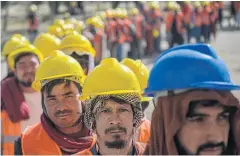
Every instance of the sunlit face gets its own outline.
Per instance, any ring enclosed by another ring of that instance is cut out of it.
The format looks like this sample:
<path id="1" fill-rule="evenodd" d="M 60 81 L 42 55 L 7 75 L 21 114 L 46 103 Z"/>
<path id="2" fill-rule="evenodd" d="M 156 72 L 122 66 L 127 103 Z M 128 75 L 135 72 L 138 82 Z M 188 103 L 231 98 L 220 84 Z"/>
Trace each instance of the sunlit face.
<path id="1" fill-rule="evenodd" d="M 58 84 L 54 86 L 49 94 L 48 94 L 46 90 L 44 92 L 44 103 L 47 113 L 47 114 L 53 123 L 57 126 L 61 128 L 66 128 L 71 127 L 76 124 L 76 123 L 79 119 L 82 112 L 82 109 L 81 102 L 78 98 L 79 94 L 79 91 L 76 85 L 72 82 L 68 85 L 65 83 Z"/>
<path id="2" fill-rule="evenodd" d="M 196 154 L 207 155 L 211 155 L 222 154 L 225 150 L 228 142 L 230 126 L 229 118 L 230 114 L 221 104 L 217 104 L 212 106 L 205 106 L 199 103 L 196 106 L 194 110 L 187 115 L 187 119 L 186 121 L 180 130 L 177 136 L 178 140 L 180 144 L 187 154 L 195 155 Z"/>
<path id="3" fill-rule="evenodd" d="M 123 148 L 128 144 L 132 137 L 133 133 L 133 113 L 131 105 L 126 103 L 121 103 L 121 104 L 112 100 L 108 100 L 104 103 L 106 104 L 101 108 L 96 116 L 96 128 L 95 130 L 98 136 L 98 142 L 100 141 L 105 143 L 105 145 L 109 148 L 115 148 L 119 149 Z"/>
<path id="4" fill-rule="evenodd" d="M 39 65 L 39 62 L 37 56 L 30 54 L 31 55 L 22 56 L 16 63 L 16 67 L 15 74 L 20 83 L 26 87 L 31 87 L 32 82 L 34 81 L 35 77 L 36 70 Z"/>

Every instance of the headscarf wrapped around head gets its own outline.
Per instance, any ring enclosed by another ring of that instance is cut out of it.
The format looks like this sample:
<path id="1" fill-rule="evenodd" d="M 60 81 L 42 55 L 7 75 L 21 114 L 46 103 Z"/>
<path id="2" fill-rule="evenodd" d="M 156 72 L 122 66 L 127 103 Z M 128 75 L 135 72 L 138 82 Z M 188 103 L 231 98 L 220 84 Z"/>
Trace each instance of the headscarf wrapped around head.
<path id="1" fill-rule="evenodd" d="M 123 94 L 105 95 L 100 95 L 93 98 L 88 101 L 86 105 L 86 110 L 84 120 L 86 126 L 91 130 L 93 129 L 93 125 L 95 120 L 96 114 L 98 114 L 99 110 L 103 107 L 105 103 L 108 99 L 115 98 L 122 100 L 128 103 L 132 106 L 133 110 L 133 123 L 135 127 L 139 127 L 138 126 L 141 122 L 141 120 L 144 116 L 141 107 L 140 102 L 141 100 L 139 94 L 133 93 L 127 93 Z"/>
<path id="2" fill-rule="evenodd" d="M 236 111 L 232 121 L 231 121 L 231 127 L 236 144 L 236 154 L 240 154 L 240 105 L 238 99 L 234 97 L 232 93 L 228 91 L 214 91 L 206 90 L 208 91 L 198 90 L 192 90 L 194 91 L 189 91 L 175 95 L 170 95 L 158 98 L 156 107 L 152 115 L 151 128 L 151 134 L 149 142 L 145 151 L 145 154 L 150 155 L 178 155 L 177 146 L 176 148 L 174 137 L 180 129 L 186 120 L 186 116 L 188 111 L 190 102 L 200 100 L 216 100 L 225 106 L 231 106 L 236 107 Z"/>

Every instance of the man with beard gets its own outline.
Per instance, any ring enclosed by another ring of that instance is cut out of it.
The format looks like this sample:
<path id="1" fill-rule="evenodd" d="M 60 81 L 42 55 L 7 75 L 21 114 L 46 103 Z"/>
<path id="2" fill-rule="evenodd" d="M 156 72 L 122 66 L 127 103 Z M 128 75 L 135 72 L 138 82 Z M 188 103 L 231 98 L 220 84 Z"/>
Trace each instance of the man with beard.
<path id="1" fill-rule="evenodd" d="M 42 108 L 43 112 L 41 116 L 41 121 L 34 125 L 29 127 L 22 133 L 21 137 L 16 140 L 14 155 L 71 155 L 91 147 L 90 146 L 94 142 L 89 130 L 84 126 L 83 120 L 84 106 L 78 98 L 82 91 L 82 86 L 85 76 L 83 70 L 77 61 L 73 58 L 64 54 L 62 51 L 53 51 L 40 65 L 37 70 L 35 80 L 32 85 L 33 88 L 39 91 L 41 90 L 42 100 Z"/>
<path id="2" fill-rule="evenodd" d="M 140 103 L 141 99 L 141 92 L 139 83 L 136 76 L 129 68 L 124 65 L 120 63 L 114 58 L 106 58 L 88 75 L 84 83 L 83 88 L 83 93 L 81 99 L 91 98 L 86 105 L 86 111 L 84 120 L 87 127 L 92 130 L 97 137 L 96 143 L 89 149 L 83 151 L 77 154 L 84 155 L 136 155 L 141 154 L 144 150 L 145 144 L 134 141 L 134 135 L 143 117 L 143 112 L 142 112 Z"/>
<path id="3" fill-rule="evenodd" d="M 2 136 L 2 147 L 3 149 L 2 154 L 8 154 L 13 155 L 14 149 L 14 140 L 17 139 L 27 126 L 37 123 L 40 119 L 41 109 L 41 94 L 32 89 L 31 85 L 34 79 L 36 70 L 40 62 L 43 58 L 42 54 L 33 46 L 29 44 L 20 44 L 17 48 L 8 55 L 8 61 L 11 71 L 14 71 L 15 76 L 10 77 L 5 79 L 1 82 L 1 94 L 2 92 L 1 101 L 1 108 Z"/>
<path id="4" fill-rule="evenodd" d="M 236 155 L 240 154 L 240 105 L 238 99 L 230 92 L 233 90 L 240 90 L 240 86 L 234 85 L 231 80 L 228 69 L 223 61 L 208 44 L 194 44 L 192 45 L 184 45 L 169 49 L 159 56 L 154 65 L 149 77 L 148 86 L 145 90 L 145 92 L 154 96 L 157 102 L 157 104 L 152 116 L 151 127 L 151 134 L 149 142 L 146 149 L 145 154 L 156 155 L 177 155 L 181 154 L 186 155 L 194 155 L 198 154 L 211 155 L 217 155 L 221 154 L 228 155 Z"/>

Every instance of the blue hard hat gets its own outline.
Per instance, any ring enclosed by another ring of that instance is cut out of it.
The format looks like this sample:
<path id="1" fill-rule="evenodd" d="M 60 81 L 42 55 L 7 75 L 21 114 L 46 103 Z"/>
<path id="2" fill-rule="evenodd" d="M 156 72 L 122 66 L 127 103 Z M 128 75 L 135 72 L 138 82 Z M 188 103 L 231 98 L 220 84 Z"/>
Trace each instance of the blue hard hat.
<path id="1" fill-rule="evenodd" d="M 229 72 L 224 62 L 217 56 L 215 51 L 210 45 L 204 44 L 187 44 L 172 48 L 162 53 L 157 59 L 154 64 L 149 77 L 148 81 L 148 85 L 144 92 L 147 94 L 153 94 L 157 92 L 167 91 L 171 91 L 185 89 L 201 89 L 224 90 L 240 90 L 240 86 L 234 85 L 230 78 Z"/>

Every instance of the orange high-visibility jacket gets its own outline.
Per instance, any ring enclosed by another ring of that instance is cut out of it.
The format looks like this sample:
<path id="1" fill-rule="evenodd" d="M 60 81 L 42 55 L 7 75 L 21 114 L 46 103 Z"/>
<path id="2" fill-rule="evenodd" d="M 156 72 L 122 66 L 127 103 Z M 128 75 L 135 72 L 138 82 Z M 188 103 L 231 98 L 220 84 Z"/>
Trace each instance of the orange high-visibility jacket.
<path id="1" fill-rule="evenodd" d="M 149 139 L 150 135 L 151 123 L 149 120 L 145 119 L 144 119 L 139 128 L 138 133 L 138 140 L 136 141 L 143 143 L 147 143 Z"/>
<path id="2" fill-rule="evenodd" d="M 9 117 L 6 111 L 4 110 L 2 111 L 1 111 L 2 133 L 2 137 L 1 135 L 2 142 L 1 144 L 3 152 L 2 150 L 2 154 L 5 155 L 14 155 L 14 142 L 19 136 L 20 138 L 21 132 L 21 125 L 20 121 L 15 123 L 12 122 Z"/>

